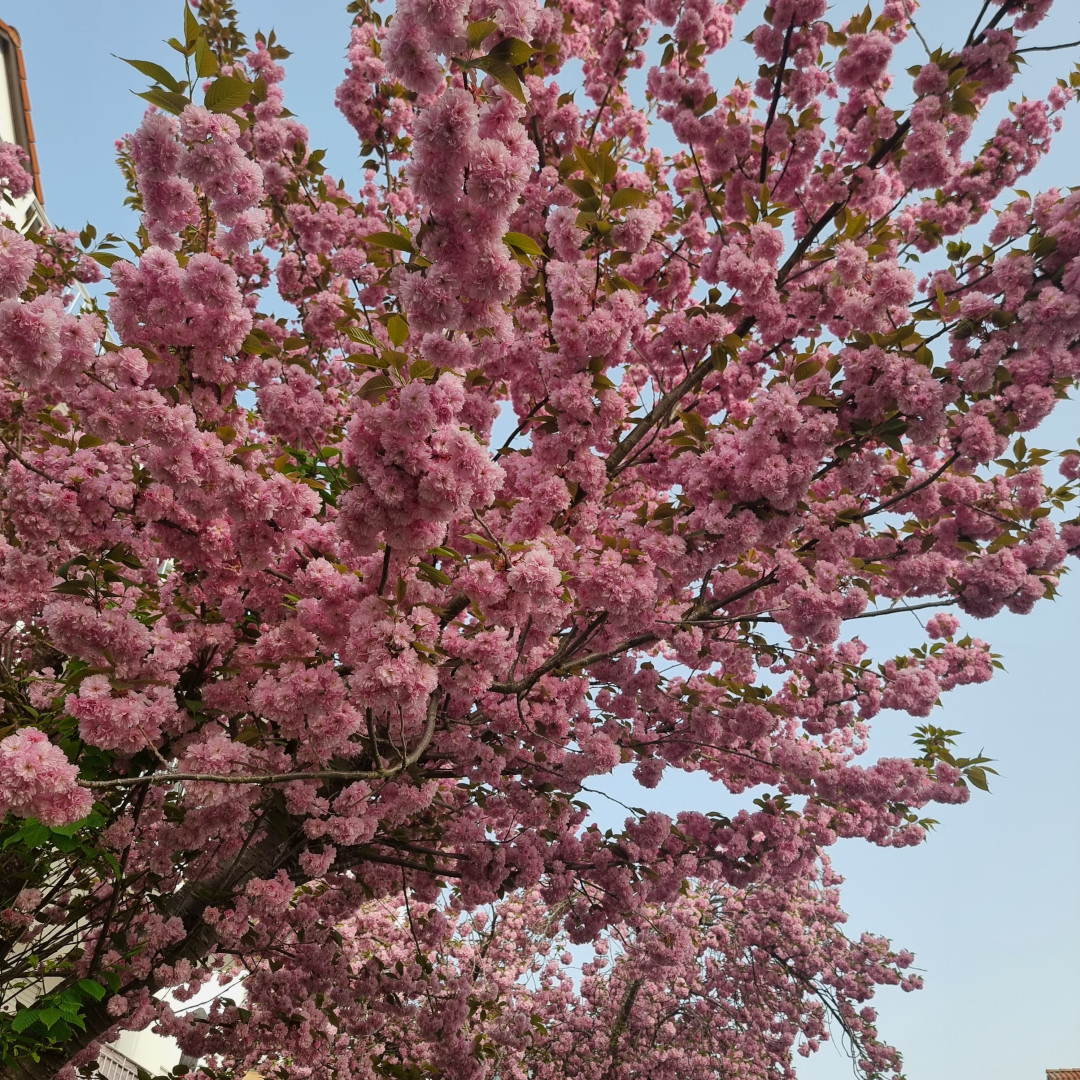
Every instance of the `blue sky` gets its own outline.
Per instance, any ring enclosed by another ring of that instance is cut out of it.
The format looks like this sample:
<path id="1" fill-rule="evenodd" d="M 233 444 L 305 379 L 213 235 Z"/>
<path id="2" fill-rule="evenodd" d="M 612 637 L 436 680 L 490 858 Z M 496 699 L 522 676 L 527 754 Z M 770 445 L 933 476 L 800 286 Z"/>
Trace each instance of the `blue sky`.
<path id="1" fill-rule="evenodd" d="M 873 930 L 914 951 L 928 985 L 919 993 L 886 992 L 878 999 L 882 1032 L 905 1052 L 909 1080 L 1040 1080 L 1046 1067 L 1080 1066 L 1080 936 L 1078 930 L 1080 803 L 1075 795 L 1080 753 L 1080 711 L 1074 665 L 1080 661 L 1080 590 L 1073 575 L 1055 603 L 1043 603 L 1029 617 L 1002 616 L 987 622 L 964 621 L 966 629 L 992 642 L 1007 668 L 990 684 L 949 693 L 932 722 L 964 731 L 963 747 L 992 756 L 1000 773 L 989 796 L 977 792 L 968 807 L 941 809 L 942 824 L 918 849 L 881 851 L 855 841 L 839 844 L 833 860 L 848 880 L 844 893 L 852 931 Z M 181 5 L 173 0 L 24 0 L 2 4 L 0 15 L 22 33 L 47 210 L 54 223 L 77 228 L 92 219 L 101 233 L 134 230 L 113 156 L 113 141 L 137 126 L 144 104 L 128 91 L 143 88 L 142 77 L 110 54 L 169 63 L 175 56 L 162 42 L 180 30 Z M 343 0 L 236 0 L 248 30 L 273 28 L 294 54 L 288 63 L 287 102 L 312 131 L 312 145 L 329 147 L 327 166 L 355 189 L 360 160 L 352 131 L 333 107 L 333 92 L 343 72 L 349 22 Z M 619 774 L 605 788 L 626 803 L 666 810 L 723 808 L 724 794 L 695 777 L 677 777 L 648 793 Z M 977 0 L 930 0 L 919 25 L 932 46 L 961 41 L 981 3 Z M 1051 155 L 1027 188 L 1080 183 L 1079 106 Z M 861 622 L 858 630 L 877 658 L 887 658 L 925 640 L 914 615 Z M 1049 448 L 1073 447 L 1080 432 L 1080 407 L 1069 401 L 1028 443 Z M 915 720 L 888 712 L 875 722 L 874 754 L 907 753 Z M 1034 53 L 1021 90 L 1034 96 L 1080 55 Z M 1056 14 L 1039 35 L 1039 43 L 1080 38 L 1080 12 L 1074 0 L 1058 0 Z M 851 1075 L 847 1060 L 828 1047 L 800 1068 L 800 1080 L 830 1080 Z M 739 51 L 724 55 L 722 85 L 737 74 L 754 75 Z M 608 825 L 621 823 L 622 809 L 594 796 L 595 815 Z M 863 5 L 834 5 L 834 23 Z"/>

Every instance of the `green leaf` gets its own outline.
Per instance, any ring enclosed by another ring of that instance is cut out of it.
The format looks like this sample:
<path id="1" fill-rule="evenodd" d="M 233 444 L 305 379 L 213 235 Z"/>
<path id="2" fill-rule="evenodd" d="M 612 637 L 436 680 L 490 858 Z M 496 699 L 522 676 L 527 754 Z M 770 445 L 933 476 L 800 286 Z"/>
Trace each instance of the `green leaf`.
<path id="1" fill-rule="evenodd" d="M 34 1009 L 23 1009 L 18 1012 L 11 1024 L 12 1030 L 17 1033 L 21 1033 L 38 1021 L 40 1018 L 39 1012 Z"/>
<path id="2" fill-rule="evenodd" d="M 57 585 L 51 591 L 59 594 L 85 596 L 89 595 L 89 586 L 81 581 L 68 581 Z"/>
<path id="3" fill-rule="evenodd" d="M 351 326 L 346 326 L 342 331 L 350 340 L 368 345 L 373 348 L 377 349 L 380 347 L 377 339 L 368 331 L 362 328 Z"/>
<path id="4" fill-rule="evenodd" d="M 614 159 L 607 153 L 603 153 L 597 158 L 598 169 L 597 174 L 604 185 L 613 182 L 618 172 L 618 166 Z"/>
<path id="5" fill-rule="evenodd" d="M 452 584 L 451 578 L 442 571 L 432 565 L 425 562 L 420 562 L 417 568 L 418 574 L 430 583 L 444 586 L 448 586 Z"/>
<path id="6" fill-rule="evenodd" d="M 955 114 L 965 116 L 976 116 L 978 112 L 977 108 L 971 100 L 964 96 L 958 93 L 953 96 L 951 103 L 952 110 Z"/>
<path id="7" fill-rule="evenodd" d="M 594 177 L 599 176 L 599 169 L 597 157 L 588 148 L 580 146 L 574 146 L 574 156 L 587 174 Z"/>
<path id="8" fill-rule="evenodd" d="M 253 332 L 249 333 L 241 345 L 239 351 L 250 355 L 259 356 L 271 355 L 277 350 L 269 337 L 264 334 L 260 335 Z"/>
<path id="9" fill-rule="evenodd" d="M 50 830 L 35 818 L 30 818 L 20 829 L 5 840 L 3 846 L 3 850 L 14 844 L 20 843 L 28 849 L 33 849 L 45 843 L 49 839 Z"/>
<path id="10" fill-rule="evenodd" d="M 191 102 L 187 97 L 179 93 L 154 87 L 148 91 L 136 93 L 136 95 L 163 110 L 173 115 L 179 115 Z"/>
<path id="11" fill-rule="evenodd" d="M 224 76 L 215 80 L 206 91 L 204 102 L 206 108 L 214 112 L 230 112 L 247 103 L 251 95 L 252 85 L 246 81 L 232 76 Z"/>
<path id="12" fill-rule="evenodd" d="M 395 313 L 391 315 L 387 323 L 386 327 L 388 335 L 392 343 L 396 347 L 401 345 L 409 338 L 409 328 L 405 319 L 400 315 Z"/>
<path id="13" fill-rule="evenodd" d="M 92 979 L 81 979 L 76 985 L 85 996 L 89 997 L 96 1001 L 102 1000 L 108 991 L 99 983 Z"/>
<path id="14" fill-rule="evenodd" d="M 575 177 L 564 180 L 565 184 L 569 188 L 582 199 L 588 199 L 596 196 L 596 191 L 593 185 L 590 181 Z"/>
<path id="15" fill-rule="evenodd" d="M 696 439 L 703 442 L 707 437 L 707 430 L 702 417 L 695 411 L 681 413 L 681 419 L 684 426 L 689 433 Z"/>
<path id="16" fill-rule="evenodd" d="M 386 374 L 380 373 L 375 375 L 362 386 L 359 392 L 359 396 L 367 401 L 380 396 L 395 385 L 393 380 Z"/>
<path id="17" fill-rule="evenodd" d="M 819 394 L 811 394 L 799 401 L 798 405 L 809 405 L 824 409 L 835 409 L 839 407 L 837 403 Z"/>
<path id="18" fill-rule="evenodd" d="M 484 71 L 493 78 L 518 100 L 523 104 L 528 104 L 525 89 L 513 67 L 505 61 L 496 57 L 486 56 L 473 61 L 474 66 Z"/>
<path id="19" fill-rule="evenodd" d="M 796 366 L 793 376 L 795 382 L 799 382 L 809 378 L 818 372 L 822 367 L 822 361 L 814 359 L 801 362 Z"/>
<path id="20" fill-rule="evenodd" d="M 161 65 L 149 61 L 133 60 L 117 56 L 116 58 L 132 66 L 142 74 L 160 84 L 169 91 L 180 93 L 183 84 L 173 77 L 169 71 Z"/>
<path id="21" fill-rule="evenodd" d="M 377 232 L 362 238 L 370 245 L 381 247 L 391 248 L 409 253 L 414 252 L 411 240 L 395 232 Z"/>
<path id="22" fill-rule="evenodd" d="M 530 60 L 533 53 L 532 47 L 526 42 L 518 38 L 510 37 L 501 41 L 490 50 L 488 57 L 503 61 L 514 67 L 525 64 Z"/>
<path id="23" fill-rule="evenodd" d="M 197 20 L 189 5 L 185 2 L 184 11 L 184 29 L 187 46 L 192 46 L 196 40 L 200 33 L 200 28 Z"/>
<path id="24" fill-rule="evenodd" d="M 648 200 L 647 194 L 635 188 L 622 188 L 612 194 L 609 200 L 610 209 L 614 210 L 626 207 L 641 207 L 647 204 Z"/>
<path id="25" fill-rule="evenodd" d="M 51 829 L 52 836 L 72 837 L 78 832 L 81 826 L 78 822 L 63 826 L 56 826 Z"/>
<path id="26" fill-rule="evenodd" d="M 370 368 L 383 369 L 389 367 L 389 361 L 384 357 L 358 353 L 348 355 L 343 358 L 344 362 L 353 365 Z"/>
<path id="27" fill-rule="evenodd" d="M 96 447 L 104 444 L 106 440 L 90 434 L 85 434 L 78 440 L 78 448 L 85 449 Z"/>
<path id="28" fill-rule="evenodd" d="M 488 36 L 497 29 L 497 23 L 490 19 L 483 19 L 469 23 L 466 33 L 467 42 L 470 49 L 476 50 Z"/>
<path id="29" fill-rule="evenodd" d="M 57 1008 L 49 1006 L 38 1010 L 38 1019 L 45 1024 L 46 1028 L 50 1029 L 59 1021 L 63 1018 L 62 1012 Z"/>
<path id="30" fill-rule="evenodd" d="M 50 1031 L 50 1040 L 61 1045 L 67 1042 L 71 1037 L 71 1030 L 67 1023 L 62 1019 L 55 1023 L 54 1029 Z"/>
<path id="31" fill-rule="evenodd" d="M 526 255 L 536 257 L 544 257 L 544 252 L 537 242 L 526 234 L 511 231 L 506 233 L 503 239 L 506 244 L 512 248 L 521 252 Z"/>
<path id="32" fill-rule="evenodd" d="M 90 254 L 92 258 L 106 268 L 111 268 L 117 261 L 124 261 L 120 255 L 114 253 L 102 251 L 98 251 Z"/>
<path id="33" fill-rule="evenodd" d="M 195 59 L 197 75 L 202 79 L 216 75 L 219 70 L 219 63 L 217 57 L 212 51 L 204 34 L 200 33 L 195 40 Z"/>

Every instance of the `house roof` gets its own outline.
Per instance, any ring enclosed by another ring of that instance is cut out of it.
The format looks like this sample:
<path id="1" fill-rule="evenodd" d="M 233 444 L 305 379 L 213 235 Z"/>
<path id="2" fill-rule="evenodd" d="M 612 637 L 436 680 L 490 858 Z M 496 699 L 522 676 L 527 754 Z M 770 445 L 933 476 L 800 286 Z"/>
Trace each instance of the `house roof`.
<path id="1" fill-rule="evenodd" d="M 1046 1074 L 1047 1080 L 1080 1080 L 1080 1068 L 1069 1068 L 1065 1069 L 1047 1069 Z"/>
<path id="2" fill-rule="evenodd" d="M 14 28 L 0 20 L 0 53 L 4 58 L 15 129 L 15 140 L 27 152 L 34 185 L 34 191 L 39 203 L 44 203 L 31 116 L 29 94 L 20 37 Z"/>

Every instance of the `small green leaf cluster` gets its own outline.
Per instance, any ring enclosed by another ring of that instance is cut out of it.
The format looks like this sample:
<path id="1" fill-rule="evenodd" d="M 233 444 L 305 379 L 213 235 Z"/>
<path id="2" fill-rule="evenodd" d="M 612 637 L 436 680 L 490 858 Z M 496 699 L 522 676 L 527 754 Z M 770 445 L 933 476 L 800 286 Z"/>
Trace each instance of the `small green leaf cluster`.
<path id="1" fill-rule="evenodd" d="M 35 1062 L 40 1061 L 42 1054 L 53 1048 L 65 1045 L 73 1037 L 73 1029 L 86 1030 L 85 1013 L 87 1006 L 101 1002 L 110 990 L 97 979 L 82 979 L 60 991 L 42 995 L 29 1006 L 20 1008 L 12 1014 L 0 1013 L 0 1063 L 18 1065 L 20 1059 L 26 1057 Z M 114 991 L 118 988 L 118 980 L 113 977 L 105 979 Z"/>
<path id="2" fill-rule="evenodd" d="M 922 752 L 922 756 L 912 760 L 931 771 L 939 761 L 960 770 L 962 783 L 966 782 L 985 792 L 989 792 L 988 775 L 1000 775 L 988 763 L 994 760 L 980 753 L 973 757 L 957 757 L 954 753 L 955 739 L 961 732 L 937 727 L 933 725 L 922 725 L 916 729 L 912 736 L 916 745 Z"/>
<path id="3" fill-rule="evenodd" d="M 229 113 L 266 99 L 267 85 L 263 79 L 247 80 L 238 67 L 233 74 L 219 75 L 220 63 L 204 27 L 200 26 L 190 7 L 185 4 L 184 17 L 184 42 L 172 37 L 167 43 L 184 58 L 185 78 L 178 78 L 162 65 L 151 61 L 120 58 L 154 82 L 151 88 L 136 95 L 165 112 L 178 116 L 192 102 L 195 83 L 202 79 L 211 79 L 205 90 L 203 104 L 210 112 Z M 273 57 L 287 56 L 288 52 L 272 42 L 269 49 Z M 247 120 L 236 118 L 244 127 Z"/>

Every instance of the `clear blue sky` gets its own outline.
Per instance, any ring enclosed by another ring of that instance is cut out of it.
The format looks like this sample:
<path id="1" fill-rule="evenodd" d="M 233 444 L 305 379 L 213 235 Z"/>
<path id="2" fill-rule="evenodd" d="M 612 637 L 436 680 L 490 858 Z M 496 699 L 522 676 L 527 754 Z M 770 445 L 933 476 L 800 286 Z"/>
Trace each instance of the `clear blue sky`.
<path id="1" fill-rule="evenodd" d="M 839 845 L 833 859 L 848 879 L 845 895 L 851 931 L 874 930 L 915 951 L 927 988 L 916 994 L 883 993 L 879 1000 L 882 1032 L 906 1053 L 908 1080 L 1041 1080 L 1045 1067 L 1080 1066 L 1080 875 L 1078 871 L 1080 732 L 1076 666 L 1080 661 L 1080 590 L 1073 575 L 1056 604 L 1042 603 L 1029 618 L 1006 616 L 965 626 L 994 644 L 1008 668 L 990 684 L 949 693 L 933 722 L 966 732 L 964 745 L 995 757 L 1001 777 L 966 807 L 941 811 L 942 824 L 925 845 L 914 850 L 880 851 L 854 841 Z M 0 3 L 0 17 L 17 27 L 23 39 L 47 209 L 55 223 L 77 228 L 92 219 L 101 231 L 131 232 L 133 221 L 122 205 L 123 187 L 112 162 L 114 140 L 137 125 L 144 104 L 128 91 L 142 88 L 141 77 L 109 54 L 169 63 L 175 55 L 161 42 L 179 32 L 181 4 L 159 0 L 24 0 Z M 250 30 L 273 27 L 292 52 L 286 86 L 288 105 L 311 127 L 313 146 L 329 146 L 328 167 L 355 187 L 359 174 L 355 138 L 332 104 L 349 35 L 344 0 L 237 0 Z M 720 808 L 724 794 L 684 776 L 646 794 L 619 775 L 607 789 L 627 802 L 667 810 Z M 978 0 L 928 0 L 919 24 L 931 45 L 958 43 L 981 4 Z M 1080 183 L 1080 108 L 1074 108 L 1069 127 L 1029 188 Z M 861 622 L 858 630 L 880 659 L 925 640 L 916 619 Z M 1058 449 L 1075 444 L 1080 431 L 1080 407 L 1068 402 L 1029 444 Z M 912 718 L 888 712 L 876 721 L 874 751 L 879 755 L 908 752 Z M 1021 90 L 1033 96 L 1080 56 L 1034 53 Z M 1058 0 L 1052 23 L 1039 33 L 1040 43 L 1080 38 L 1080 8 L 1075 0 Z M 827 1047 L 800 1068 L 800 1080 L 831 1080 L 852 1075 L 846 1060 Z M 624 812 L 599 797 L 591 799 L 598 818 L 617 825 Z M 728 78 L 755 73 L 736 55 L 724 61 Z M 835 23 L 850 12 L 844 3 L 833 7 Z"/>

